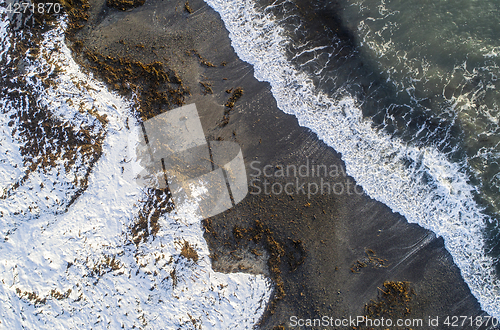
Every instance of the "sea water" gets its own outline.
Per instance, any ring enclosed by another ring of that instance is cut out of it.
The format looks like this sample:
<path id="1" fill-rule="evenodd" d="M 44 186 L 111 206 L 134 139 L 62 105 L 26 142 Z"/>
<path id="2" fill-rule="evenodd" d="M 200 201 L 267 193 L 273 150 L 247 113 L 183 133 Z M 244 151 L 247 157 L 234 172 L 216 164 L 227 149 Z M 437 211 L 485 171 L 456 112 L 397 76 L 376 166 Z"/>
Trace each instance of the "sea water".
<path id="1" fill-rule="evenodd" d="M 444 238 L 445 245 L 459 268 L 464 279 L 484 310 L 496 317 L 500 317 L 500 287 L 498 262 L 500 237 L 498 233 L 500 197 L 499 93 L 499 84 L 500 26 L 499 5 L 494 1 L 392 1 L 386 0 L 292 1 L 205 0 L 221 16 L 229 33 L 233 47 L 240 58 L 254 66 L 256 79 L 269 82 L 280 110 L 297 116 L 300 125 L 308 127 L 322 140 L 341 154 L 348 171 L 369 196 L 388 205 L 392 210 L 405 216 L 409 222 L 416 223 Z"/>

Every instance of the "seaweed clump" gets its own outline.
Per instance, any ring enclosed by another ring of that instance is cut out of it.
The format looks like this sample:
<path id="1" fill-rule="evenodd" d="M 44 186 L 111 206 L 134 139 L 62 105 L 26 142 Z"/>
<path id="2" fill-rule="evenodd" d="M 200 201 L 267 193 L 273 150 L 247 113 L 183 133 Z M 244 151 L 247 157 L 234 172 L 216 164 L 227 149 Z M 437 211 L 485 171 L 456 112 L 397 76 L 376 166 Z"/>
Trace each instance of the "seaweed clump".
<path id="1" fill-rule="evenodd" d="M 95 277 L 101 277 L 105 274 L 115 271 L 123 267 L 122 263 L 115 257 L 117 256 L 111 256 L 107 255 L 97 262 L 91 267 L 90 268 L 90 276 Z"/>
<path id="2" fill-rule="evenodd" d="M 184 8 L 185 8 L 186 12 L 189 12 L 187 13 L 191 14 L 193 13 L 193 9 L 191 7 L 189 3 L 189 1 L 186 1 Z"/>
<path id="3" fill-rule="evenodd" d="M 165 213 L 173 210 L 173 205 L 170 201 L 170 193 L 169 191 L 154 189 L 149 189 L 147 193 L 147 200 L 142 203 L 144 203 L 136 218 L 134 223 L 131 227 L 132 240 L 137 247 L 141 242 L 145 242 L 150 236 L 155 237 L 160 228 L 159 221 L 160 216 Z"/>
<path id="4" fill-rule="evenodd" d="M 88 67 L 92 69 L 107 83 L 114 89 L 125 95 L 133 93 L 137 95 L 139 106 L 138 110 L 143 120 L 149 119 L 171 108 L 184 105 L 184 99 L 186 95 L 189 95 L 189 91 L 177 74 L 170 70 L 166 70 L 161 62 L 155 62 L 147 64 L 137 61 L 130 60 L 125 58 L 106 56 L 90 51 L 84 51 L 84 54 L 89 63 Z"/>
<path id="5" fill-rule="evenodd" d="M 227 102 L 226 102 L 225 106 L 230 109 L 233 109 L 237 100 L 239 100 L 243 95 L 244 90 L 240 87 L 238 87 L 233 91 L 231 96 Z"/>
<path id="6" fill-rule="evenodd" d="M 230 89 L 225 91 L 230 93 L 232 90 L 232 94 L 231 96 L 228 100 L 225 105 L 225 109 L 222 121 L 219 125 L 221 127 L 225 127 L 229 122 L 230 113 L 233 109 L 235 105 L 236 102 L 242 97 L 244 92 L 243 88 L 239 87 L 234 90 Z"/>
<path id="7" fill-rule="evenodd" d="M 211 84 L 207 82 L 200 82 L 200 84 L 203 88 L 203 94 L 205 95 L 209 94 L 213 94 L 213 91 L 211 87 Z"/>
<path id="8" fill-rule="evenodd" d="M 361 260 L 356 260 L 356 262 L 352 265 L 350 269 L 352 273 L 360 273 L 361 269 L 371 266 L 373 268 L 387 268 L 386 264 L 387 260 L 376 256 L 376 253 L 371 249 L 366 249 L 365 253 L 366 257 L 361 258 Z"/>
<path id="9" fill-rule="evenodd" d="M 18 288 L 16 288 L 16 292 L 21 299 L 23 299 L 27 300 L 35 306 L 46 304 L 47 299 L 45 298 L 47 297 L 40 297 L 37 293 L 28 291 L 23 291 Z"/>
<path id="10" fill-rule="evenodd" d="M 66 292 L 62 293 L 57 290 L 53 289 L 52 289 L 50 293 L 50 296 L 58 300 L 61 300 L 69 298 L 70 293 L 71 295 L 72 289 L 68 289 Z"/>
<path id="11" fill-rule="evenodd" d="M 59 0 L 65 9 L 68 16 L 68 27 L 66 31 L 66 35 L 72 39 L 77 30 L 83 28 L 88 20 L 89 16 L 88 11 L 90 9 L 89 0 Z"/>
<path id="12" fill-rule="evenodd" d="M 185 240 L 181 250 L 181 256 L 182 256 L 187 259 L 197 262 L 199 258 L 198 254 L 194 248 L 186 241 Z"/>
<path id="13" fill-rule="evenodd" d="M 381 317 L 379 316 L 396 317 L 405 316 L 410 314 L 410 303 L 415 293 L 411 287 L 409 282 L 405 281 L 387 281 L 383 283 L 383 288 L 379 288 L 379 294 L 376 300 L 372 300 L 369 304 L 365 305 L 365 315 L 368 317 Z"/>
<path id="14" fill-rule="evenodd" d="M 106 0 L 106 4 L 108 7 L 117 9 L 123 11 L 144 5 L 145 1 L 146 0 Z"/>
<path id="15" fill-rule="evenodd" d="M 199 54 L 199 52 L 193 49 L 194 50 L 189 51 L 185 51 L 188 56 L 195 55 L 198 59 L 200 64 L 201 64 L 207 67 L 218 67 Z"/>

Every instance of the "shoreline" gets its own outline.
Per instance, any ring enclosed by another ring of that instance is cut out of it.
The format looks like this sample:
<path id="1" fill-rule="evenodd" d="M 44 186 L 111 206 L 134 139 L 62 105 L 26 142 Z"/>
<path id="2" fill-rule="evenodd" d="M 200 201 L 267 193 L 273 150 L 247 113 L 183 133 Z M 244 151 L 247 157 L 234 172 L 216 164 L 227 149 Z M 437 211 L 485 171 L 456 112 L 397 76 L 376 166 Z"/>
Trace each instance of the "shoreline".
<path id="1" fill-rule="evenodd" d="M 392 212 L 388 207 L 363 195 L 326 195 L 310 199 L 305 196 L 267 196 L 249 194 L 245 200 L 232 209 L 210 219 L 213 233 L 205 235 L 212 252 L 225 257 L 224 263 L 212 262 L 215 270 L 232 270 L 237 262 L 225 245 L 241 245 L 234 236 L 234 227 L 252 228 L 258 219 L 284 251 L 278 266 L 285 296 L 276 301 L 274 313 L 268 313 L 261 322 L 263 330 L 286 324 L 292 315 L 310 319 L 324 314 L 337 317 L 363 315 L 363 307 L 378 296 L 378 289 L 386 280 L 409 281 L 416 293 L 411 302 L 411 317 L 458 315 L 483 315 L 476 300 L 472 295 L 440 238 L 416 225 L 410 224 L 401 216 Z M 238 59 L 230 45 L 227 33 L 217 14 L 201 1 L 191 1 L 192 14 L 185 12 L 179 1 L 176 10 L 157 1 L 147 2 L 141 7 L 125 12 L 107 8 L 102 0 L 91 3 L 91 17 L 89 27 L 77 32 L 77 37 L 85 36 L 84 44 L 104 55 L 126 57 L 146 63 L 161 61 L 179 74 L 191 93 L 185 100 L 187 104 L 196 103 L 207 138 L 235 141 L 242 147 L 248 174 L 256 171 L 248 166 L 253 161 L 260 161 L 262 165 L 294 164 L 300 166 L 312 159 L 318 164 L 344 166 L 338 154 L 319 140 L 309 129 L 299 126 L 295 117 L 285 114 L 278 109 L 268 84 L 259 82 L 253 76 L 253 68 Z M 242 87 L 244 94 L 231 111 L 227 125 L 220 127 L 225 111 L 224 105 L 230 97 L 226 90 Z M 370 265 L 359 269 L 359 273 L 351 271 L 358 261 L 370 260 L 368 250 L 387 262 L 382 267 Z M 346 187 L 352 178 L 340 176 L 331 181 Z M 214 94 L 207 93 L 201 82 L 208 84 Z M 202 64 L 201 57 L 217 66 L 213 67 Z M 295 267 L 290 260 L 302 260 L 302 254 L 306 258 Z M 273 177 L 274 182 L 288 183 L 283 178 Z M 256 242 L 255 246 L 265 249 L 265 244 Z M 194 48 L 199 55 L 186 54 Z M 254 272 L 267 272 L 258 266 Z"/>

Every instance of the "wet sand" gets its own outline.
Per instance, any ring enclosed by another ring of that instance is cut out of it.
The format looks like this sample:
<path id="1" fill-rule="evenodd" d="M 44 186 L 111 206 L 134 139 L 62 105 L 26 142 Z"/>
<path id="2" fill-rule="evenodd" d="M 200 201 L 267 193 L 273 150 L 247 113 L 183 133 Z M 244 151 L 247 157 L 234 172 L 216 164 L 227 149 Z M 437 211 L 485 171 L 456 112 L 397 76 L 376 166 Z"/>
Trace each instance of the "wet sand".
<path id="1" fill-rule="evenodd" d="M 365 314 L 365 305 L 378 298 L 384 281 L 409 281 L 415 293 L 409 303 L 407 318 L 423 318 L 426 325 L 428 317 L 475 316 L 484 314 L 461 277 L 441 238 L 418 226 L 407 222 L 405 218 L 363 194 L 354 193 L 354 180 L 342 174 L 343 164 L 340 155 L 320 141 L 309 129 L 299 126 L 295 117 L 285 114 L 277 108 L 268 84 L 255 80 L 251 66 L 239 60 L 230 45 L 230 39 L 218 15 L 201 0 L 190 0 L 191 14 L 184 9 L 184 2 L 149 0 L 142 6 L 125 12 L 110 8 L 101 0 L 92 0 L 89 24 L 75 35 L 87 48 L 102 54 L 127 58 L 145 63 L 159 61 L 177 72 L 192 94 L 185 99 L 186 104 L 196 103 L 208 140 L 220 139 L 237 142 L 242 148 L 249 180 L 268 164 L 268 174 L 290 165 L 336 165 L 340 174 L 336 176 L 318 176 L 258 177 L 278 187 L 297 180 L 302 184 L 329 182 L 331 186 L 344 187 L 344 192 L 306 195 L 295 189 L 293 195 L 256 193 L 258 189 L 250 188 L 251 193 L 236 207 L 210 219 L 204 224 L 211 230 L 204 235 L 214 256 L 213 268 L 220 271 L 243 271 L 266 274 L 275 280 L 281 280 L 285 295 L 273 303 L 261 321 L 261 329 L 269 329 L 281 325 L 288 329 L 290 317 L 319 318 L 325 315 L 336 318 L 355 317 Z M 239 238 L 236 228 L 254 228 L 257 219 L 272 240 Z M 226 110 L 225 105 L 231 94 L 225 91 L 242 87 L 245 92 L 230 112 L 228 125 L 221 125 Z M 210 87 L 212 93 L 199 83 Z M 207 66 L 208 61 L 216 67 Z"/>

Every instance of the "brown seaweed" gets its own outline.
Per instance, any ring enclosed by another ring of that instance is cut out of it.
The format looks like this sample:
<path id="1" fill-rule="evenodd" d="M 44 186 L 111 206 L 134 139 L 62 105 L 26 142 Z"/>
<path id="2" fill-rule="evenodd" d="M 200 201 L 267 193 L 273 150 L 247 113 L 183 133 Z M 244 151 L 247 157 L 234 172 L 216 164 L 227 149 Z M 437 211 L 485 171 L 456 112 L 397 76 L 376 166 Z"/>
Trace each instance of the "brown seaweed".
<path id="1" fill-rule="evenodd" d="M 194 13 L 193 12 L 193 9 L 191 7 L 188 0 L 187 2 L 186 0 L 185 6 L 184 4 L 184 9 L 190 14 Z"/>
<path id="2" fill-rule="evenodd" d="M 372 300 L 369 304 L 365 305 L 365 315 L 368 317 L 403 317 L 409 315 L 411 311 L 410 308 L 410 302 L 415 295 L 415 291 L 411 287 L 409 282 L 405 281 L 385 281 L 382 288 L 378 288 L 379 290 L 378 296 L 376 300 Z"/>
<path id="3" fill-rule="evenodd" d="M 224 127 L 229 123 L 230 115 L 230 114 L 234 107 L 236 102 L 242 97 L 244 92 L 243 88 L 239 87 L 235 89 L 230 89 L 226 90 L 226 93 L 232 93 L 231 97 L 228 100 L 225 105 L 225 109 L 222 121 L 219 125 L 220 127 Z"/>
<path id="4" fill-rule="evenodd" d="M 106 0 L 106 4 L 108 7 L 117 9 L 123 11 L 133 8 L 141 6 L 145 3 L 145 0 Z"/>

